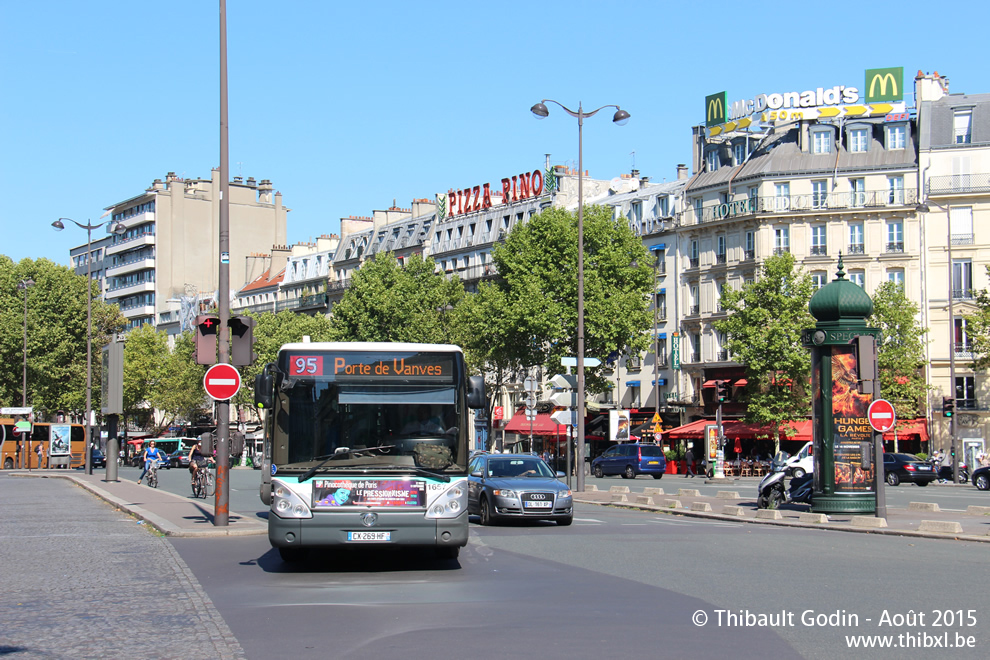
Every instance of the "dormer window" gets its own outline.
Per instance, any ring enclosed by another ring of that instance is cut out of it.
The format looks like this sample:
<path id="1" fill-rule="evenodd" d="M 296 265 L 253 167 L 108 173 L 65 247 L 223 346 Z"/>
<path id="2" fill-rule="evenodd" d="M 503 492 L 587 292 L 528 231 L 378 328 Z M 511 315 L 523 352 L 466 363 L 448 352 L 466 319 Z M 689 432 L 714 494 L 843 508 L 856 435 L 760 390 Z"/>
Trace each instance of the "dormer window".
<path id="1" fill-rule="evenodd" d="M 886 150 L 902 150 L 906 148 L 906 140 L 907 128 L 905 124 L 892 124 L 886 126 L 885 130 L 886 134 Z"/>
<path id="2" fill-rule="evenodd" d="M 708 172 L 713 172 L 717 171 L 719 162 L 718 152 L 716 148 L 713 148 L 706 153 L 706 168 Z"/>
<path id="3" fill-rule="evenodd" d="M 831 128 L 825 127 L 812 129 L 811 135 L 812 141 L 812 154 L 827 154 L 832 152 L 832 143 L 833 133 Z"/>
<path id="4" fill-rule="evenodd" d="M 868 151 L 869 146 L 870 128 L 865 126 L 856 126 L 848 129 L 847 137 L 848 145 L 848 151 L 852 153 L 864 153 Z"/>

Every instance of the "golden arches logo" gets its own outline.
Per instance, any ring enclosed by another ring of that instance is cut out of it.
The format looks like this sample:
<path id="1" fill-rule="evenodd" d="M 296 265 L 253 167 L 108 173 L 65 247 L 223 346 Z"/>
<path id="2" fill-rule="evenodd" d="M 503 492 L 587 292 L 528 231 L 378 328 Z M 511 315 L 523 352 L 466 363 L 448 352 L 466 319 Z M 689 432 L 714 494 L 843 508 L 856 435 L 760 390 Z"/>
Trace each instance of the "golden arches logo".
<path id="1" fill-rule="evenodd" d="M 866 103 L 885 101 L 898 101 L 903 99 L 903 67 L 866 70 Z"/>
<path id="2" fill-rule="evenodd" d="M 725 123 L 726 119 L 726 92 L 721 92 L 706 97 L 705 101 L 706 109 L 706 127 Z"/>

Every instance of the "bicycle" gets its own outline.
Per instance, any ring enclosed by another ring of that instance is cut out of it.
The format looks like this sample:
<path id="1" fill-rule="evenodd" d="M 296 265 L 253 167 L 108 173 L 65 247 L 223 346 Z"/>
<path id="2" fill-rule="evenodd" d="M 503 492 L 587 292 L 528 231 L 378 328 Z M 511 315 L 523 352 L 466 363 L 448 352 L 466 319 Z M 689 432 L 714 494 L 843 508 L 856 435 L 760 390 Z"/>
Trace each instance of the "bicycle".
<path id="1" fill-rule="evenodd" d="M 160 461 L 156 460 L 152 461 L 149 467 L 147 475 L 148 485 L 153 488 L 157 488 L 158 484 L 158 468 L 160 464 Z"/>
<path id="2" fill-rule="evenodd" d="M 211 470 L 213 464 L 208 464 L 199 468 L 196 473 L 196 478 L 192 485 L 193 496 L 199 498 L 204 498 L 211 496 L 215 493 L 215 481 L 214 476 Z"/>

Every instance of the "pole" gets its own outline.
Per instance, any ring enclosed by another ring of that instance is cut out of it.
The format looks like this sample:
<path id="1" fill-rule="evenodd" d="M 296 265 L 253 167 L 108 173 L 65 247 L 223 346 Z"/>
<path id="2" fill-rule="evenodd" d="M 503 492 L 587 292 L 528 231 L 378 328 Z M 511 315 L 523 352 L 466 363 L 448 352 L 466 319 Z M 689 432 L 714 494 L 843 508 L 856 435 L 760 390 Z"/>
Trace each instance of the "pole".
<path id="1" fill-rule="evenodd" d="M 658 329 L 657 283 L 659 260 L 659 253 L 654 251 L 655 262 L 654 265 L 654 277 L 652 285 L 653 309 L 653 328 L 654 350 L 654 380 L 655 402 L 655 417 L 659 418 L 660 403 L 659 368 L 660 357 L 659 352 Z"/>
<path id="2" fill-rule="evenodd" d="M 227 70 L 226 1 L 220 0 L 220 187 L 219 246 L 220 255 L 218 279 L 219 355 L 219 363 L 229 363 L 229 203 L 229 168 Z M 217 402 L 217 477 L 216 481 L 214 526 L 228 527 L 229 517 L 229 400 Z"/>
<path id="3" fill-rule="evenodd" d="M 92 398 L 92 289 L 91 269 L 92 259 L 91 240 L 92 224 L 87 220 L 87 289 L 86 293 L 87 299 L 87 376 L 86 399 L 85 444 L 85 471 L 87 475 L 92 475 L 91 436 Z"/>
<path id="4" fill-rule="evenodd" d="M 578 253 L 577 294 L 578 298 L 577 321 L 577 354 L 576 358 L 577 380 L 577 441 L 575 462 L 576 490 L 581 493 L 585 490 L 584 467 L 585 441 L 585 383 L 584 360 L 585 345 L 584 304 L 584 248 L 583 213 L 583 110 L 581 102 L 577 111 L 579 144 L 578 173 Z"/>
<path id="5" fill-rule="evenodd" d="M 19 286 L 24 292 L 24 312 L 23 335 L 23 357 L 22 380 L 22 407 L 26 407 L 27 369 L 27 288 L 34 283 L 30 280 L 22 280 Z M 30 471 L 30 444 L 26 433 L 24 435 L 26 448 L 22 453 L 21 468 L 27 467 Z M 39 460 L 39 470 L 41 467 Z"/>
<path id="6" fill-rule="evenodd" d="M 955 373 L 955 361 L 956 345 L 954 315 L 954 292 L 952 250 L 951 215 L 951 204 L 947 204 L 945 208 L 947 219 L 947 248 L 949 292 L 948 308 L 949 312 L 950 366 L 950 391 L 953 398 L 953 413 L 950 419 L 950 446 L 953 450 L 952 465 L 953 483 L 958 483 L 958 468 L 959 462 L 956 450 L 956 403 L 959 397 Z"/>

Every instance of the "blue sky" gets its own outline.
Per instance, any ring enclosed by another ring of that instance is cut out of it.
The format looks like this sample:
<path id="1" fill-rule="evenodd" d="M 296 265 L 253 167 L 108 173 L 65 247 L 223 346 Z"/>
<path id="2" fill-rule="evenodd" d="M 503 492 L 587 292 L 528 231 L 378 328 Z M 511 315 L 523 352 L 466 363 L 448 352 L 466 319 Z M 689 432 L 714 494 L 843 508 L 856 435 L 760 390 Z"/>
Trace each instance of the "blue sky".
<path id="1" fill-rule="evenodd" d="M 954 93 L 990 93 L 980 20 L 952 20 L 953 6 L 910 1 L 853 5 L 629 2 L 373 2 L 227 0 L 231 175 L 271 180 L 288 208 L 289 243 L 339 231 L 339 218 L 433 197 L 438 192 L 490 182 L 542 166 L 548 152 L 555 164 L 577 165 L 577 121 L 550 104 L 550 118 L 536 122 L 528 108 L 547 97 L 573 108 L 618 104 L 633 115 L 626 127 L 614 126 L 608 109 L 584 122 L 584 165 L 593 178 L 612 178 L 636 168 L 656 182 L 673 179 L 677 163 L 690 163 L 691 126 L 702 122 L 704 96 L 726 90 L 730 100 L 837 85 L 862 86 L 864 69 L 903 66 L 907 83 L 919 69 L 948 76 Z M 74 226 L 58 234 L 49 225 L 60 216 L 97 222 L 105 207 L 138 194 L 168 172 L 205 179 L 219 163 L 219 16 L 217 0 L 0 1 L 0 223 L 4 235 L 0 252 L 16 260 L 44 257 L 67 265 L 69 248 L 85 242 L 85 233 Z"/>

